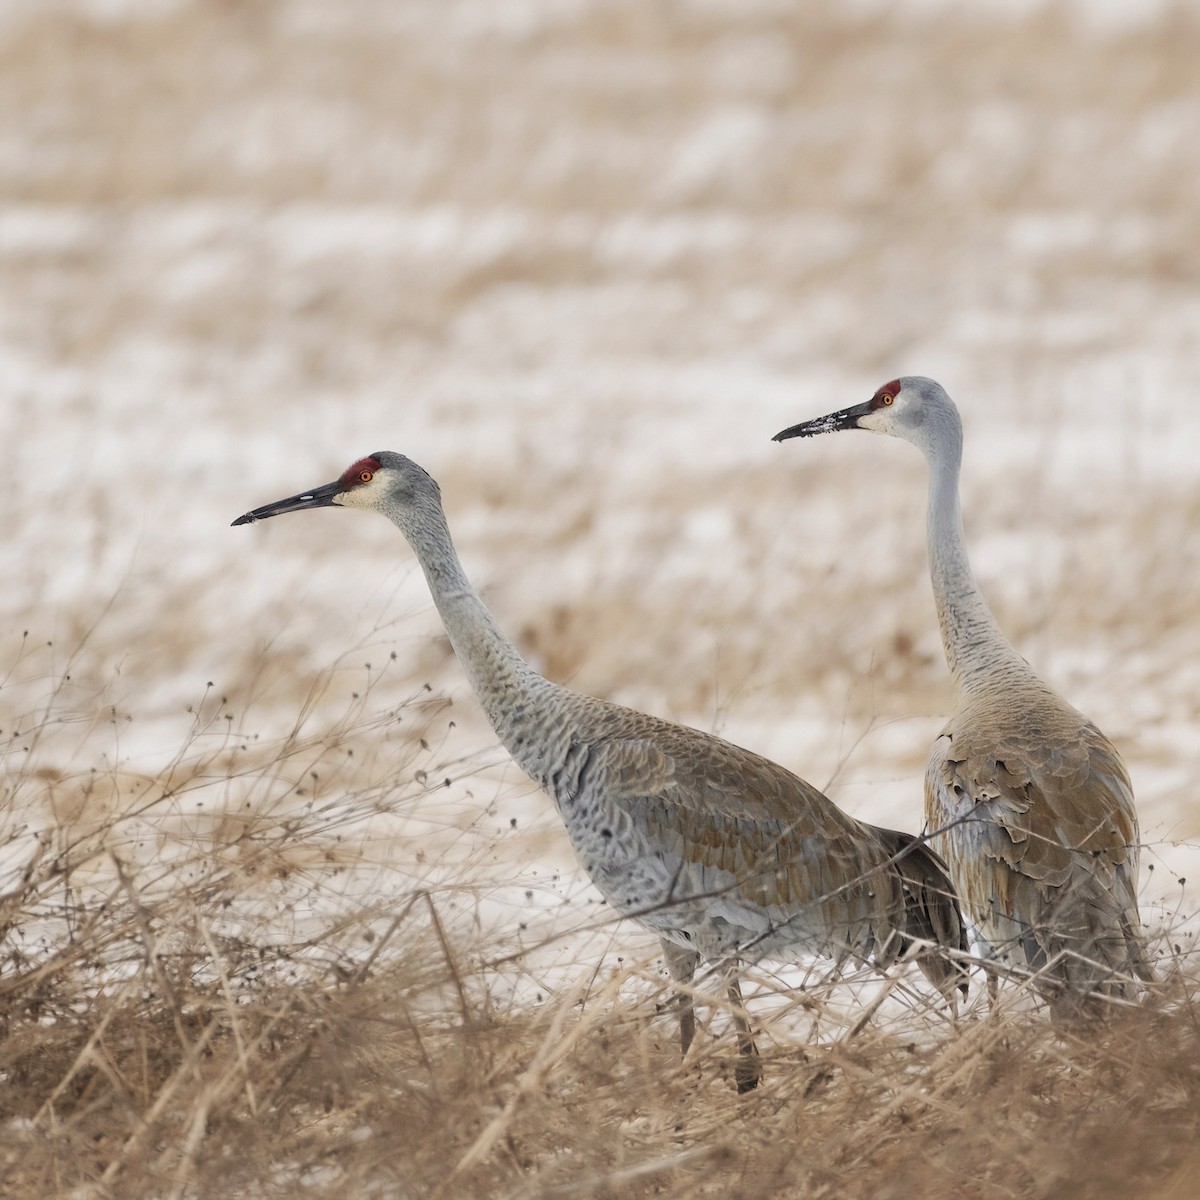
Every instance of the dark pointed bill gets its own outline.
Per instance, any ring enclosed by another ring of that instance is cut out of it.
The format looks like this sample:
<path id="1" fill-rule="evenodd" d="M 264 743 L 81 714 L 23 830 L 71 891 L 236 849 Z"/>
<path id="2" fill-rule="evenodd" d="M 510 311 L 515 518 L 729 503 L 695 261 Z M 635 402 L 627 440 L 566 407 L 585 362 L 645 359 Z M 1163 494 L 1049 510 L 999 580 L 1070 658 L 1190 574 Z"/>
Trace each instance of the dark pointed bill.
<path id="1" fill-rule="evenodd" d="M 871 402 L 865 402 L 788 428 L 774 435 L 772 440 L 779 442 L 797 437 L 806 437 L 858 427 L 859 419 L 872 411 Z"/>
<path id="2" fill-rule="evenodd" d="M 230 524 L 236 526 L 287 513 L 332 505 L 335 496 L 342 490 L 341 481 L 336 481 L 260 507 L 242 515 Z"/>

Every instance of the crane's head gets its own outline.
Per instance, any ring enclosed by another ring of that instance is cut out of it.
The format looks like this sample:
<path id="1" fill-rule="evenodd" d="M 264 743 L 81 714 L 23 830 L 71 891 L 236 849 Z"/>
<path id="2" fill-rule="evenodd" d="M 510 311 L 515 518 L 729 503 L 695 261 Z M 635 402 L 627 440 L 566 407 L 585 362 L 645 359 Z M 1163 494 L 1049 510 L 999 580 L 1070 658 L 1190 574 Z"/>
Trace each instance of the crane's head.
<path id="1" fill-rule="evenodd" d="M 439 491 L 436 483 L 419 465 L 402 455 L 386 451 L 379 451 L 357 460 L 335 481 L 252 510 L 231 523 L 236 526 L 287 513 L 328 506 L 339 506 L 386 511 L 405 507 L 421 496 L 432 496 L 436 502 Z"/>
<path id="2" fill-rule="evenodd" d="M 927 449 L 940 429 L 959 427 L 957 410 L 943 388 L 931 379 L 915 376 L 905 376 L 887 383 L 878 389 L 869 401 L 788 428 L 775 435 L 772 440 L 781 441 L 796 437 L 806 437 L 848 429 L 864 429 L 902 438 Z"/>

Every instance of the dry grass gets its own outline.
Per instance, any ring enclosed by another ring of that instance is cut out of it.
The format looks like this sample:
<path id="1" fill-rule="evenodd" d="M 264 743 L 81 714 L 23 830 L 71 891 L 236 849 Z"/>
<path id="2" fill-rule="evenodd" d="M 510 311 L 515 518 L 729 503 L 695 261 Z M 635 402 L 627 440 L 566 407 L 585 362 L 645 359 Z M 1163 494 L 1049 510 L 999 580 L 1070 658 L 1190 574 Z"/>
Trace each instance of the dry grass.
<path id="1" fill-rule="evenodd" d="M 4 984 L 5 1023 L 0 1058 L 5 1081 L 0 1157 L 10 1193 L 24 1197 L 240 1195 L 555 1196 L 676 1195 L 961 1196 L 964 1188 L 979 1196 L 1188 1196 L 1200 1158 L 1195 1103 L 1200 1063 L 1195 997 L 1169 1012 L 1131 1011 L 1086 1038 L 1058 1038 L 1036 1017 L 972 1021 L 932 1042 L 895 1030 L 771 1057 L 761 1093 L 737 1100 L 712 1047 L 686 1071 L 675 1060 L 670 1024 L 646 1003 L 613 1007 L 620 974 L 593 986 L 582 1011 L 578 990 L 537 1012 L 497 1012 L 487 1001 L 487 977 L 469 967 L 479 947 L 439 945 L 422 897 L 403 907 L 367 953 L 340 959 L 338 947 L 361 939 L 377 912 L 350 916 L 308 944 L 271 949 L 211 934 L 212 902 L 236 903 L 215 890 L 200 890 L 154 905 L 119 896 L 100 913 L 77 914 L 81 928 L 44 961 L 11 962 Z M 97 990 L 98 964 L 124 979 Z"/>
<path id="2" fill-rule="evenodd" d="M 1099 27 L 1085 2 L 1011 15 L 994 6 L 522 0 L 12 0 L 0 13 L 0 493 L 8 517 L 0 604 L 0 1191 L 23 1196 L 1135 1196 L 1190 1197 L 1197 1163 L 1196 767 L 1200 485 L 1194 393 L 1200 198 L 1200 23 L 1183 0 L 1127 27 Z M 337 513 L 230 532 L 236 513 L 330 477 L 356 455 L 385 446 L 412 453 L 440 479 L 460 551 L 504 626 L 551 677 L 728 735 L 802 771 L 860 817 L 915 828 L 921 763 L 948 695 L 924 572 L 921 463 L 871 439 L 770 447 L 777 428 L 858 399 L 902 371 L 938 375 L 962 403 L 968 429 L 965 511 L 976 569 L 1002 624 L 1029 659 L 1107 730 L 1130 762 L 1143 818 L 1145 912 L 1165 964 L 1162 1004 L 1123 1013 L 1089 1038 L 1060 1037 L 1027 1006 L 949 1024 L 907 982 L 851 1037 L 879 982 L 757 970 L 750 1000 L 769 1062 L 762 1091 L 737 1099 L 728 1082 L 732 1044 L 720 1007 L 683 1068 L 652 942 L 596 903 L 547 804 L 508 768 L 471 702 L 395 530 Z"/>
<path id="3" fill-rule="evenodd" d="M 988 1016 L 980 998 L 953 1024 L 910 976 L 895 978 L 888 996 L 871 977 L 753 973 L 750 995 L 767 1066 L 761 1091 L 739 1099 L 732 1089 L 733 1040 L 719 1003 L 687 1064 L 679 1063 L 665 974 L 644 941 L 606 915 L 526 913 L 519 931 L 480 919 L 479 901 L 492 893 L 497 839 L 447 817 L 482 781 L 479 759 L 449 763 L 435 743 L 447 708 L 425 691 L 375 716 L 391 681 L 383 671 L 332 722 L 319 721 L 320 681 L 292 731 L 272 741 L 250 733 L 255 707 L 228 721 L 229 698 L 210 696 L 196 706 L 178 753 L 152 777 L 92 770 L 54 777 L 22 770 L 55 732 L 45 713 L 64 712 L 64 678 L 42 677 L 49 700 L 22 722 L 21 746 L 9 752 L 6 869 L 0 901 L 0 1080 L 0 1164 L 10 1193 L 24 1197 L 218 1196 L 909 1196 L 1088 1196 L 1189 1196 L 1199 1145 L 1200 997 L 1190 933 L 1160 947 L 1161 999 L 1078 1035 L 1059 1033 L 1013 990 L 1000 1016 Z M 42 655 L 28 647 L 8 676 L 35 668 Z M 636 952 L 596 954 L 595 935 Z"/>

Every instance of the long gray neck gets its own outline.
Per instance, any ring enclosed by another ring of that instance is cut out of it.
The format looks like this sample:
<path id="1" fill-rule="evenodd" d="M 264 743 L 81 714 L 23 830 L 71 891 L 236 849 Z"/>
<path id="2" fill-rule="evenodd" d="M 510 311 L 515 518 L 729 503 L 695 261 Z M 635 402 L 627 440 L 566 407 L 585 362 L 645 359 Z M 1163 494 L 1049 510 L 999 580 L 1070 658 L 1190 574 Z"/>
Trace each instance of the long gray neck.
<path id="1" fill-rule="evenodd" d="M 440 504 L 427 499 L 411 506 L 391 506 L 384 510 L 405 535 L 422 568 L 452 646 L 472 688 L 500 741 L 522 768 L 539 782 L 547 754 L 555 754 L 553 731 L 549 728 L 554 693 L 564 690 L 546 680 L 527 664 L 500 628 L 468 580 L 456 552 Z"/>
<path id="2" fill-rule="evenodd" d="M 927 531 L 931 578 L 946 658 L 957 691 L 961 693 L 996 682 L 997 677 L 1031 676 L 1030 668 L 1003 635 L 974 580 L 967 555 L 959 497 L 959 482 L 962 448 L 961 428 L 947 422 L 936 429 L 936 435 L 924 445 L 930 471 Z"/>

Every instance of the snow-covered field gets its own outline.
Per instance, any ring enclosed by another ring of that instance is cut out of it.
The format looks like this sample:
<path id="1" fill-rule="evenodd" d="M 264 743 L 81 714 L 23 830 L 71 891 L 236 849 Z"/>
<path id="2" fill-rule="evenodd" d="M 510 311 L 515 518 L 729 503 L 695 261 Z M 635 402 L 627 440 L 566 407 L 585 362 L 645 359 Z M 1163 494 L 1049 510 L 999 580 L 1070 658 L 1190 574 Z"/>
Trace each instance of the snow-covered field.
<path id="1" fill-rule="evenodd" d="M 909 447 L 861 435 L 772 445 L 780 427 L 860 400 L 900 373 L 932 374 L 959 400 L 967 429 L 964 503 L 975 568 L 1002 624 L 1031 662 L 1107 731 L 1127 757 L 1140 801 L 1146 918 L 1157 927 L 1197 910 L 1200 827 L 1192 786 L 1200 753 L 1200 388 L 1200 14 L 1194 5 L 692 2 L 286 0 L 244 5 L 181 0 L 9 0 L 0 14 L 0 494 L 4 507 L 0 725 L 6 771 L 2 893 L 51 830 L 68 835 L 135 802 L 150 807 L 109 831 L 122 860 L 156 865 L 239 851 L 254 818 L 302 810 L 314 797 L 298 793 L 336 728 L 359 757 L 336 768 L 314 811 L 304 875 L 318 909 L 337 895 L 381 899 L 459 880 L 501 956 L 537 929 L 593 927 L 597 913 L 549 804 L 508 767 L 475 709 L 402 538 L 384 522 L 334 510 L 230 530 L 238 513 L 332 478 L 362 453 L 405 451 L 438 477 L 463 561 L 504 626 L 544 672 L 575 687 L 720 733 L 796 769 L 861 818 L 917 829 L 922 761 L 950 696 L 923 561 L 924 466 Z M 217 749 L 269 761 L 302 716 L 315 748 L 262 780 L 220 761 L 185 795 L 163 797 L 171 762 Z M 545 961 L 653 947 L 637 930 L 600 922 L 596 948 L 564 936 Z M 100 889 L 115 868 L 101 856 L 85 868 Z"/>

